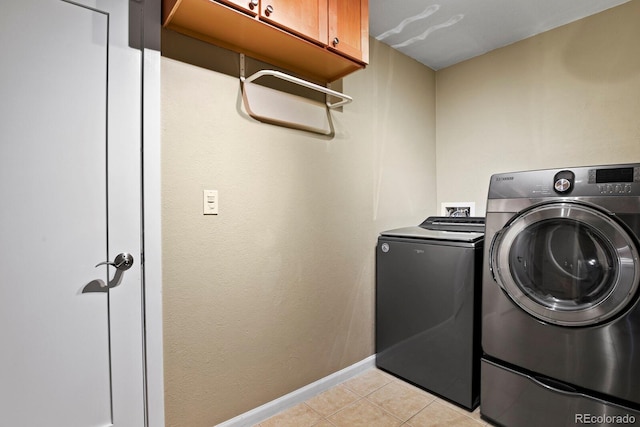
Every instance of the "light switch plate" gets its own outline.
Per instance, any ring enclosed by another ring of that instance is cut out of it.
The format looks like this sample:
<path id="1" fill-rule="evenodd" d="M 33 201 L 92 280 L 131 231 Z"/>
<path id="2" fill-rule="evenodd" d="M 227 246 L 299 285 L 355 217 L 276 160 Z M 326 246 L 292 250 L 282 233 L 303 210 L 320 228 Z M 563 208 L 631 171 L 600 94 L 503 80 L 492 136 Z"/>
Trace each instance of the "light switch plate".
<path id="1" fill-rule="evenodd" d="M 217 215 L 219 206 L 218 191 L 216 190 L 203 190 L 203 215 Z"/>

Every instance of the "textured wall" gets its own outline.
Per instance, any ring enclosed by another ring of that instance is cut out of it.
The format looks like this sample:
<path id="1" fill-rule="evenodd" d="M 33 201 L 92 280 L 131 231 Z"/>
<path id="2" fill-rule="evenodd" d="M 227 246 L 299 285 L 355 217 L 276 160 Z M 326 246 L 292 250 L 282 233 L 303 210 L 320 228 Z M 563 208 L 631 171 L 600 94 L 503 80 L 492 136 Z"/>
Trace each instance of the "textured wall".
<path id="1" fill-rule="evenodd" d="M 414 224 L 435 212 L 435 72 L 371 39 L 371 66 L 344 79 L 343 90 L 355 99 L 340 112 L 333 112 L 337 135 L 331 139 L 253 121 L 239 110 L 239 86 L 237 78 L 166 58 L 162 59 L 162 132 L 163 262 L 166 426 L 209 427 L 265 403 L 363 359 L 373 353 L 374 249 L 378 233 L 384 229 Z M 202 216 L 202 189 L 219 190 L 220 215 Z"/>
<path id="2" fill-rule="evenodd" d="M 438 205 L 444 201 L 475 201 L 480 215 L 484 213 L 489 180 L 492 173 L 533 169 L 640 161 L 640 1 L 636 0 L 593 16 L 500 49 L 437 72 L 437 161 Z"/>

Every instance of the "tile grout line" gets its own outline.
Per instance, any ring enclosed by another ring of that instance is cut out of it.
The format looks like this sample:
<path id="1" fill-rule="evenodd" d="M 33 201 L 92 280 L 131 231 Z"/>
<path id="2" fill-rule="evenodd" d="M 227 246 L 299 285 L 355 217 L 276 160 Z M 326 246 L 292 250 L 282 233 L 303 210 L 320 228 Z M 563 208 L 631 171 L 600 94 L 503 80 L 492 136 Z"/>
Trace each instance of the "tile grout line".
<path id="1" fill-rule="evenodd" d="M 396 419 L 402 424 L 399 425 L 402 425 L 406 423 L 410 419 L 416 415 L 417 413 L 421 411 L 428 406 L 428 404 L 415 413 L 410 416 L 407 420 L 403 420 L 401 419 L 397 416 L 376 403 L 365 397 L 366 400 L 370 403 L 383 411 L 389 415 Z"/>
<path id="2" fill-rule="evenodd" d="M 377 392 L 378 392 L 394 383 L 395 383 L 404 387 L 407 383 L 404 382 L 385 373 L 381 372 L 388 381 L 376 388 L 363 395 L 343 384 L 345 388 L 346 388 L 361 398 L 339 409 L 327 417 L 331 416 L 350 406 L 354 405 L 363 399 L 367 402 L 380 410 L 387 415 L 398 421 L 400 426 L 405 424 L 416 415 L 427 407 L 437 399 L 436 397 L 422 407 L 418 410 L 414 412 L 404 420 L 369 398 L 370 396 Z M 416 387 L 416 392 L 421 393 L 429 393 Z"/>
<path id="3" fill-rule="evenodd" d="M 375 368 L 372 368 L 355 377 L 337 384 L 324 392 L 325 393 L 340 387 L 354 395 L 354 400 L 336 409 L 332 408 L 332 412 L 326 415 L 315 409 L 308 403 L 318 395 L 301 402 L 308 411 L 320 418 L 308 426 L 313 427 L 321 424 L 325 424 L 336 427 L 340 425 L 332 422 L 329 418 L 351 407 L 363 402 L 381 411 L 385 415 L 398 422 L 398 426 L 404 426 L 411 427 L 410 421 L 427 408 L 433 405 L 434 402 L 439 402 L 437 406 L 455 411 L 458 415 L 462 415 L 471 420 L 480 427 L 491 426 L 483 420 L 473 416 L 474 413 L 461 408 L 456 405 L 430 393 L 427 391 L 403 381 Z M 371 399 L 372 395 L 393 384 L 405 387 L 413 393 L 423 394 L 432 399 L 419 409 L 414 411 L 404 420 Z M 369 377 L 363 379 L 359 382 L 354 380 L 367 374 L 369 372 Z M 351 382 L 351 388 L 347 383 Z M 356 389 L 364 390 L 359 392 Z M 257 427 L 263 426 L 258 424 Z"/>

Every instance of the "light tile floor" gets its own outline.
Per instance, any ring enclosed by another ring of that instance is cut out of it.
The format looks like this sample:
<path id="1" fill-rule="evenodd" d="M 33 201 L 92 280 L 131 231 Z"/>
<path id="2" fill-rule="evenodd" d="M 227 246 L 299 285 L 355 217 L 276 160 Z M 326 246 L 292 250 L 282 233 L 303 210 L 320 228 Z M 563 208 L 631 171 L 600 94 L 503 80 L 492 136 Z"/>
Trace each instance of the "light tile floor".
<path id="1" fill-rule="evenodd" d="M 402 381 L 376 368 L 367 371 L 312 398 L 272 417 L 253 427 L 394 427 L 398 426 L 411 427 L 428 427 L 445 426 L 478 427 L 491 425 L 480 418 L 479 409 L 469 412 L 416 387 Z"/>

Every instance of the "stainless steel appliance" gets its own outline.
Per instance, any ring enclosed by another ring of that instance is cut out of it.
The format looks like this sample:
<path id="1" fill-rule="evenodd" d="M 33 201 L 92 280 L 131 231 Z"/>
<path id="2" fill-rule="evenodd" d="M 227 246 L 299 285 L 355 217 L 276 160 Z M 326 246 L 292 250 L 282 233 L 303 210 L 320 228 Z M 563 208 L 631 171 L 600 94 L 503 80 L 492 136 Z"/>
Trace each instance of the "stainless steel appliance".
<path id="1" fill-rule="evenodd" d="M 487 419 L 504 426 L 573 426 L 583 424 L 607 425 L 640 423 L 640 308 L 638 301 L 640 274 L 639 246 L 640 226 L 640 163 L 506 173 L 492 176 L 489 188 L 486 217 L 486 240 L 483 275 L 481 415 Z"/>
<path id="2" fill-rule="evenodd" d="M 468 409 L 477 408 L 479 395 L 480 331 L 480 296 L 484 218 L 472 218 L 429 217 L 419 226 L 409 227 L 383 232 L 379 238 L 376 253 L 376 365 L 384 370 Z"/>

